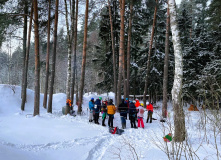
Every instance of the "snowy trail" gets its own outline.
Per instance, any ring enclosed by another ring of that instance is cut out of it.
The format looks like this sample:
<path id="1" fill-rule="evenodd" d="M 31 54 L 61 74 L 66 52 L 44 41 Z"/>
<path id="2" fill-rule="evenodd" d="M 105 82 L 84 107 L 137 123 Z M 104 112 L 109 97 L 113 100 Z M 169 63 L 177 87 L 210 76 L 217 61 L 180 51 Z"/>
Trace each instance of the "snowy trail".
<path id="1" fill-rule="evenodd" d="M 83 138 L 79 138 L 69 141 L 58 142 L 54 142 L 43 144 L 26 145 L 24 144 L 15 144 L 8 142 L 1 141 L 0 143 L 3 145 L 4 145 L 15 148 L 20 149 L 27 151 L 32 151 L 36 152 L 48 149 L 53 150 L 55 150 L 67 148 L 71 148 L 75 147 L 79 145 L 83 145 L 83 146 L 89 143 L 95 142 L 94 141 L 94 139 L 99 139 L 99 136 L 95 136 L 97 137 Z"/>
<path id="2" fill-rule="evenodd" d="M 87 160 L 91 160 L 95 159 L 97 160 L 101 160 L 106 151 L 108 147 L 108 146 L 112 145 L 114 141 L 114 137 L 109 135 L 105 136 L 101 137 L 103 138 L 99 138 L 94 141 L 96 141 L 96 145 L 89 151 L 88 156 L 86 159 Z"/>

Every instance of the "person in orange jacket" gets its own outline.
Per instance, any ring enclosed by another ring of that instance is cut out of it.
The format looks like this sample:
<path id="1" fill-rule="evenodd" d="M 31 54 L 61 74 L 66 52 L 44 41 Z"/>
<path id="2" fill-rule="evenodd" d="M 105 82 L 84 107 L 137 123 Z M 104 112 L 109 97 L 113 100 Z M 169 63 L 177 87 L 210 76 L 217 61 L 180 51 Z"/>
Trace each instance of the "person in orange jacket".
<path id="1" fill-rule="evenodd" d="M 152 123 L 152 119 L 153 109 L 153 105 L 151 103 L 147 102 L 147 104 L 146 108 L 148 111 L 148 115 L 146 123 L 148 123 L 148 122 L 150 118 L 150 123 Z"/>
<path id="2" fill-rule="evenodd" d="M 136 108 L 140 106 L 140 103 L 138 99 L 135 99 L 136 103 L 135 104 Z"/>
<path id="3" fill-rule="evenodd" d="M 116 108 L 114 104 L 113 105 L 113 101 L 114 100 L 110 99 L 108 104 L 107 107 L 107 113 L 109 117 L 108 122 L 108 126 L 113 128 L 113 121 L 114 115 L 116 111 Z"/>

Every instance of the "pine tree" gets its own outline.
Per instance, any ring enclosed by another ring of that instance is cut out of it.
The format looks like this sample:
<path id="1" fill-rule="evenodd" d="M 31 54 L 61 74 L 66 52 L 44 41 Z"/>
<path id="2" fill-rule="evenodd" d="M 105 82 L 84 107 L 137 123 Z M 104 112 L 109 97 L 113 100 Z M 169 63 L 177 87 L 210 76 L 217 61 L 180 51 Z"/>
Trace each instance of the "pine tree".
<path id="1" fill-rule="evenodd" d="M 39 111 L 40 95 L 40 67 L 39 63 L 40 59 L 39 50 L 39 33 L 38 26 L 39 28 L 38 19 L 38 4 L 37 0 L 33 0 L 34 16 L 34 21 L 35 37 L 35 88 L 34 105 L 34 111 L 33 116 L 39 115 Z"/>
<path id="2" fill-rule="evenodd" d="M 55 15 L 54 30 L 53 48 L 52 63 L 52 69 L 51 73 L 52 72 L 50 84 L 49 93 L 48 107 L 47 111 L 48 113 L 52 113 L 52 103 L 54 87 L 55 71 L 56 59 L 57 47 L 56 49 L 57 45 L 57 35 L 58 19 L 58 12 L 59 0 L 56 0 L 55 5 L 56 6 L 55 11 Z"/>
<path id="3" fill-rule="evenodd" d="M 84 85 L 85 73 L 86 56 L 87 38 L 87 34 L 88 20 L 88 6 L 89 0 L 86 0 L 85 16 L 84 36 L 83 49 L 82 67 L 81 70 L 81 80 L 79 96 L 78 114 L 81 114 L 82 110 L 83 94 Z"/>

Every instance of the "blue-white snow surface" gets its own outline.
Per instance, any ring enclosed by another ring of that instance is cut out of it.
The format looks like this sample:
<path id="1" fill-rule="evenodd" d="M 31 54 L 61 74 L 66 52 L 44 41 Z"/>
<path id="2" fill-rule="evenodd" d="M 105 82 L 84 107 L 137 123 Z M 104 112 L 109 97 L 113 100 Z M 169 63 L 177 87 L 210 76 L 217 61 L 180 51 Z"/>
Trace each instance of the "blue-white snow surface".
<path id="1" fill-rule="evenodd" d="M 173 113 L 171 103 L 168 103 L 168 118 L 166 123 L 160 123 L 161 107 L 162 103 L 155 104 L 160 107 L 154 110 L 153 117 L 157 119 L 151 124 L 146 122 L 144 129 L 140 128 L 136 129 L 130 128 L 130 123 L 127 119 L 127 127 L 122 135 L 113 135 L 109 133 L 108 128 L 101 126 L 101 118 L 99 118 L 100 125 L 88 122 L 88 103 L 92 96 L 96 98 L 100 96 L 104 98 L 115 98 L 113 93 L 98 95 L 96 93 L 84 94 L 83 109 L 83 115 L 74 117 L 69 115 L 64 116 L 61 111 L 63 106 L 65 105 L 66 97 L 63 93 L 53 95 L 53 114 L 48 114 L 46 109 L 43 108 L 43 94 L 41 94 L 40 101 L 40 115 L 33 117 L 34 103 L 34 92 L 31 90 L 27 90 L 27 102 L 25 106 L 25 111 L 20 111 L 21 99 L 21 88 L 18 86 L 0 85 L 0 160 L 107 160 L 118 159 L 127 160 L 131 159 L 150 160 L 165 160 L 169 157 L 173 157 L 172 150 L 172 144 L 177 145 L 172 142 L 165 143 L 162 137 L 169 133 L 174 133 L 173 127 Z M 192 155 L 193 159 L 217 159 L 217 155 L 220 157 L 217 152 L 216 145 L 221 151 L 220 132 L 216 131 L 217 135 L 216 139 L 213 134 L 213 125 L 209 125 L 206 131 L 199 123 L 202 118 L 202 111 L 198 112 L 191 112 L 187 111 L 187 107 L 184 107 L 186 118 L 186 126 L 188 133 L 188 143 L 192 150 Z M 116 113 L 114 119 L 114 126 L 121 128 L 120 117 L 119 113 Z M 183 146 L 183 151 L 181 155 L 181 159 L 186 159 L 185 154 L 190 157 L 191 155 L 188 151 L 184 152 L 185 148 Z M 144 123 L 146 120 L 147 112 L 145 112 Z M 77 105 L 73 108 L 77 111 Z M 217 145 L 214 144 L 217 139 Z M 106 118 L 106 126 L 108 120 Z"/>

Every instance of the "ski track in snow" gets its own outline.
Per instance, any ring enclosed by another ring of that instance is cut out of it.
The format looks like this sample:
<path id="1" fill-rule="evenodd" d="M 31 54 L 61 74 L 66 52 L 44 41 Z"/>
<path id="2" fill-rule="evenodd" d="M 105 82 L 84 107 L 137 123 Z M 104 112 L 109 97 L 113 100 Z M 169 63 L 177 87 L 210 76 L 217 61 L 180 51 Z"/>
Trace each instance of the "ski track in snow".
<path id="1" fill-rule="evenodd" d="M 72 140 L 72 141 L 54 142 L 49 143 L 45 144 L 30 145 L 20 144 L 15 144 L 7 142 L 2 141 L 1 144 L 4 145 L 15 148 L 20 149 L 27 151 L 32 151 L 36 152 L 41 151 L 47 149 L 57 150 L 58 149 L 71 148 L 75 147 L 77 145 L 83 145 L 83 146 L 89 143 L 93 143 L 95 138 L 97 142 L 98 140 L 98 144 L 95 146 L 99 145 L 100 140 L 101 141 L 105 141 L 103 140 L 106 139 L 106 136 L 103 136 L 101 140 L 99 137 L 101 136 L 96 136 L 94 137 L 84 138 L 80 138 Z"/>
<path id="2" fill-rule="evenodd" d="M 108 136 L 104 136 L 100 139 L 96 139 L 97 144 L 89 151 L 88 156 L 86 159 L 87 160 L 94 160 L 92 159 L 100 160 L 102 159 L 105 153 L 108 148 L 108 146 L 110 146 L 115 142 L 114 139 L 115 139 L 113 135 L 109 136 L 111 135 L 106 135 Z"/>

